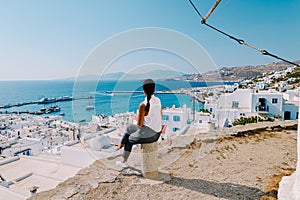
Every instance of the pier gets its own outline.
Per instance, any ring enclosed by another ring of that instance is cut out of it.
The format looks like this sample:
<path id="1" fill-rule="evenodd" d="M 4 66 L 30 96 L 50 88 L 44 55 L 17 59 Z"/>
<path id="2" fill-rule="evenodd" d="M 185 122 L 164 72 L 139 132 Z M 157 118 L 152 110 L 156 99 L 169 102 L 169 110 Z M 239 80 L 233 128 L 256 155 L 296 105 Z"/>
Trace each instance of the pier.
<path id="1" fill-rule="evenodd" d="M 14 104 L 0 105 L 0 109 L 4 109 L 8 108 L 24 106 L 24 105 L 37 104 L 51 104 L 59 102 L 68 101 L 81 100 L 86 99 L 90 99 L 94 98 L 92 96 L 76 98 L 67 96 L 61 96 L 63 97 L 53 98 L 43 98 L 39 100 L 35 101 L 26 102 L 16 103 Z"/>
<path id="2" fill-rule="evenodd" d="M 142 94 L 145 92 L 141 91 L 107 91 L 104 93 L 111 94 Z M 177 90 L 179 91 L 175 90 L 177 91 L 156 91 L 157 94 L 185 94 L 184 92 Z"/>
<path id="3" fill-rule="evenodd" d="M 205 100 L 197 96 L 192 92 L 188 90 L 172 90 L 168 91 L 156 91 L 156 94 L 183 94 L 188 95 L 199 102 L 203 104 L 205 103 Z M 133 93 L 138 94 L 142 94 L 145 92 L 141 91 L 107 91 L 104 93 L 111 94 L 135 94 Z"/>

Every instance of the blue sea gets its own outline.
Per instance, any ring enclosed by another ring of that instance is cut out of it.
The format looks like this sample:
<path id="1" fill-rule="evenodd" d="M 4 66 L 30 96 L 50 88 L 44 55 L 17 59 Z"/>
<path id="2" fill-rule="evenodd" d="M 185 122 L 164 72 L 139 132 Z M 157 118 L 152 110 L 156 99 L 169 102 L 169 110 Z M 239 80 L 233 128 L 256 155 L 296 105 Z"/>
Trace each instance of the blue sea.
<path id="1" fill-rule="evenodd" d="M 60 106 L 61 110 L 60 112 L 48 114 L 44 114 L 43 116 L 52 115 L 57 115 L 62 112 L 65 113 L 63 119 L 71 122 L 90 121 L 93 114 L 113 115 L 118 113 L 131 112 L 136 112 L 139 105 L 144 99 L 145 97 L 143 93 L 118 93 L 116 92 L 114 96 L 109 95 L 106 91 L 142 91 L 141 85 L 142 81 L 102 81 L 98 82 L 94 81 L 81 81 L 75 82 L 72 80 L 55 80 L 51 81 L 0 81 L 0 105 L 15 104 L 19 102 L 27 102 L 36 101 L 44 97 L 53 98 L 57 98 L 63 96 L 67 96 L 79 98 L 85 98 L 79 100 L 59 102 L 53 104 Z M 161 100 L 163 107 L 170 107 L 174 104 L 178 108 L 184 104 L 191 108 L 192 100 L 188 95 L 168 94 L 156 94 Z M 206 83 L 202 82 L 170 81 L 163 81 L 161 82 L 156 82 L 156 90 L 159 91 L 174 90 L 182 88 L 201 87 L 206 86 Z M 31 104 L 18 107 L 13 107 L 5 109 L 0 109 L 0 111 L 39 111 L 41 108 L 50 106 L 50 104 Z M 196 102 L 195 110 L 198 110 L 204 106 L 200 103 Z M 89 105 L 95 106 L 93 110 L 89 110 L 84 109 Z M 221 83 L 209 83 L 209 86 L 219 84 Z M 87 99 L 88 96 L 92 96 L 94 98 Z"/>

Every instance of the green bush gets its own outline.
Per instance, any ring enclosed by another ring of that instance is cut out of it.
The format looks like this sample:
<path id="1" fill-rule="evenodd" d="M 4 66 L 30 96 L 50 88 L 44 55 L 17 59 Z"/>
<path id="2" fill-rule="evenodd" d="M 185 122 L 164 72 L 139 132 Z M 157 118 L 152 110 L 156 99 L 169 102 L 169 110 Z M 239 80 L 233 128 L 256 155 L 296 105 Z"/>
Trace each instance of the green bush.
<path id="1" fill-rule="evenodd" d="M 206 113 L 210 113 L 208 110 L 208 109 L 201 108 L 199 111 L 200 112 Z"/>
<path id="2" fill-rule="evenodd" d="M 231 124 L 234 126 L 239 125 L 243 125 L 247 124 L 256 123 L 259 121 L 259 122 L 262 121 L 273 121 L 275 120 L 269 117 L 259 117 L 253 116 L 251 117 L 247 117 L 249 118 L 242 117 L 236 120 Z"/>
<path id="3" fill-rule="evenodd" d="M 281 117 L 281 115 L 277 114 L 275 115 L 274 116 L 275 119 L 280 119 Z"/>

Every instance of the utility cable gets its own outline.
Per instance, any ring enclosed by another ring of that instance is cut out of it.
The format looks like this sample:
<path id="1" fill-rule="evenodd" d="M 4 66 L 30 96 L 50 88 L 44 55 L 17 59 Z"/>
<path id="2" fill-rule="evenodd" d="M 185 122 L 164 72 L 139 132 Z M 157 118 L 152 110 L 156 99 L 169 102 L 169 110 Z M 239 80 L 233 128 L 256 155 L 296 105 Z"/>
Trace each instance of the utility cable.
<path id="1" fill-rule="evenodd" d="M 218 32 L 234 40 L 239 43 L 239 44 L 244 45 L 253 49 L 260 52 L 263 55 L 269 56 L 283 61 L 296 66 L 300 67 L 299 65 L 293 62 L 287 60 L 276 55 L 272 54 L 265 50 L 260 49 L 245 42 L 244 40 L 240 39 L 237 38 L 213 26 L 206 23 L 207 18 L 209 17 L 218 4 L 219 4 L 220 0 L 218 0 L 208 13 L 205 18 L 203 17 L 197 8 L 192 1 L 193 0 L 189 0 L 190 3 L 198 15 L 201 19 L 201 23 Z"/>

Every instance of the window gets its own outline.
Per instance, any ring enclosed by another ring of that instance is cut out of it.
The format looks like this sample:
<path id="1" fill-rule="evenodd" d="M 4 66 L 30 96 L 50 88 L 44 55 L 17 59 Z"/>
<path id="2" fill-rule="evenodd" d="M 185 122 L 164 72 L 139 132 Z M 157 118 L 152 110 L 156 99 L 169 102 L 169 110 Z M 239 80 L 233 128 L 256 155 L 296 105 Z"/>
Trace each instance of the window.
<path id="1" fill-rule="evenodd" d="M 164 120 L 169 120 L 169 115 L 163 115 L 162 118 Z"/>
<path id="2" fill-rule="evenodd" d="M 178 130 L 180 130 L 180 128 L 176 127 L 172 128 L 172 131 L 175 132 Z"/>
<path id="3" fill-rule="evenodd" d="M 202 120 L 199 120 L 199 123 L 202 124 Z"/>
<path id="4" fill-rule="evenodd" d="M 277 104 L 278 103 L 278 99 L 276 98 L 272 98 L 272 102 L 273 104 Z"/>
<path id="5" fill-rule="evenodd" d="M 211 108 L 209 108 L 209 112 L 211 112 L 212 114 L 213 110 L 212 108 Z"/>
<path id="6" fill-rule="evenodd" d="M 173 116 L 173 121 L 180 121 L 180 116 Z"/>
<path id="7" fill-rule="evenodd" d="M 232 108 L 238 108 L 239 106 L 239 102 L 237 101 L 233 101 L 232 104 Z"/>

